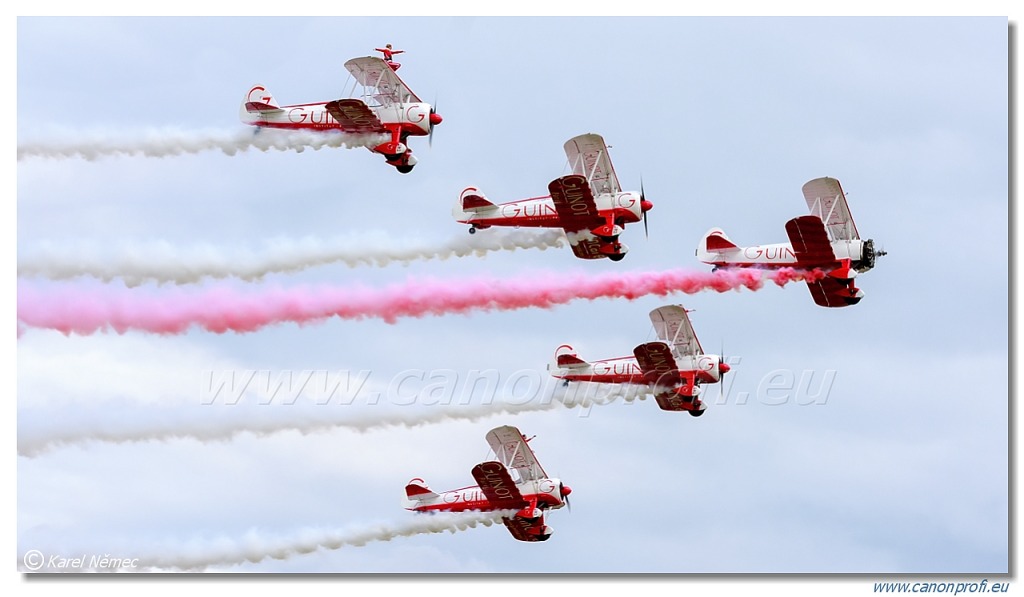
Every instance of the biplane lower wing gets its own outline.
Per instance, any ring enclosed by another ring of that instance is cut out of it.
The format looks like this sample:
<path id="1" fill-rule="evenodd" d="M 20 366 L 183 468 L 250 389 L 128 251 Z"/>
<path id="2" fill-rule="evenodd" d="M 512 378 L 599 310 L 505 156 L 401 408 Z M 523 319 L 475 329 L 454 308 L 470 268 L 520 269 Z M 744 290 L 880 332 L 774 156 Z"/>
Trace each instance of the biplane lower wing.
<path id="1" fill-rule="evenodd" d="M 476 465 L 471 472 L 482 492 L 492 506 L 497 510 L 512 509 L 519 510 L 524 508 L 529 504 L 516 486 L 504 465 L 500 462 L 494 461 L 488 461 Z"/>
<path id="2" fill-rule="evenodd" d="M 383 133 L 387 132 L 379 118 L 369 108 L 364 102 L 358 99 L 342 99 L 329 102 L 324 107 L 345 132 L 356 133 Z"/>
<path id="3" fill-rule="evenodd" d="M 808 268 L 824 267 L 830 268 L 839 264 L 848 269 L 849 265 L 848 260 L 842 262 L 836 258 L 822 220 L 818 216 L 810 215 L 795 218 L 786 223 L 786 227 L 799 267 Z M 820 306 L 833 308 L 849 306 L 858 303 L 864 294 L 854 287 L 851 280 L 843 281 L 836 278 L 834 270 L 833 275 L 826 276 L 820 280 L 808 280 L 807 284 L 815 303 Z"/>
<path id="4" fill-rule="evenodd" d="M 807 285 L 816 304 L 824 307 L 837 308 L 855 305 L 863 298 L 863 292 L 830 276 L 826 276 L 816 281 L 808 280 Z"/>
<path id="5" fill-rule="evenodd" d="M 586 179 L 581 175 L 570 175 L 552 181 L 548 187 L 561 225 L 566 234 L 575 255 L 583 259 L 596 259 L 608 256 L 600 250 L 604 243 L 590 231 L 601 226 L 606 222 L 599 215 L 594 198 Z"/>
<path id="6" fill-rule="evenodd" d="M 546 541 L 551 535 L 550 530 L 546 527 L 543 515 L 533 519 L 520 516 L 514 516 L 501 519 L 514 538 L 520 541 L 530 542 Z"/>

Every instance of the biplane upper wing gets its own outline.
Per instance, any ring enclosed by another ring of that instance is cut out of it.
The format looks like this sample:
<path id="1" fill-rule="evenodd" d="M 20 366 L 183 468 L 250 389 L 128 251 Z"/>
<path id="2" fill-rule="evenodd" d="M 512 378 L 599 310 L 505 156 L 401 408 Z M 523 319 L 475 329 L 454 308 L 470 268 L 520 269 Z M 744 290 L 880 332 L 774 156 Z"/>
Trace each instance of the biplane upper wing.
<path id="1" fill-rule="evenodd" d="M 349 98 L 329 102 L 324 106 L 327 111 L 341 127 L 344 131 L 354 133 L 385 133 L 386 131 L 381 121 L 362 100 Z"/>
<path id="2" fill-rule="evenodd" d="M 562 177 L 551 182 L 548 187 L 561 225 L 566 233 L 573 251 L 577 257 L 585 259 L 595 259 L 605 257 L 600 251 L 601 243 L 590 231 L 606 222 L 600 217 L 590 188 L 584 176 L 575 174 Z"/>
<path id="3" fill-rule="evenodd" d="M 506 466 L 517 471 L 521 481 L 529 481 L 546 478 L 546 474 L 533 453 L 524 437 L 516 427 L 510 426 L 502 426 L 491 430 L 486 437 L 487 441 L 498 459 Z"/>
<path id="4" fill-rule="evenodd" d="M 516 486 L 504 464 L 496 461 L 487 461 L 477 465 L 472 469 L 471 473 L 490 504 L 496 509 L 514 509 L 518 510 L 526 507 L 528 503 Z"/>
<path id="5" fill-rule="evenodd" d="M 360 85 L 374 90 L 371 95 L 384 105 L 389 105 L 395 103 L 417 103 L 421 101 L 386 63 L 382 58 L 369 56 L 349 60 L 345 64 L 346 68 Z"/>
<path id="6" fill-rule="evenodd" d="M 848 206 L 845 196 L 838 180 L 832 178 L 824 177 L 806 182 L 802 189 L 806 201 L 811 214 L 818 217 L 824 224 L 831 240 L 855 240 L 860 238 Z"/>
<path id="7" fill-rule="evenodd" d="M 564 148 L 573 173 L 584 176 L 596 194 L 616 194 L 622 191 L 608 154 L 608 149 L 601 135 L 591 133 L 575 137 L 565 143 Z"/>
<path id="8" fill-rule="evenodd" d="M 704 353 L 698 341 L 688 316 L 686 309 L 678 305 L 667 305 L 651 311 L 650 317 L 658 337 L 663 342 L 673 347 L 680 356 L 696 356 Z"/>
<path id="9" fill-rule="evenodd" d="M 832 264 L 837 261 L 822 220 L 815 215 L 809 215 L 795 218 L 787 222 L 785 227 L 795 254 L 799 267 L 810 268 Z"/>

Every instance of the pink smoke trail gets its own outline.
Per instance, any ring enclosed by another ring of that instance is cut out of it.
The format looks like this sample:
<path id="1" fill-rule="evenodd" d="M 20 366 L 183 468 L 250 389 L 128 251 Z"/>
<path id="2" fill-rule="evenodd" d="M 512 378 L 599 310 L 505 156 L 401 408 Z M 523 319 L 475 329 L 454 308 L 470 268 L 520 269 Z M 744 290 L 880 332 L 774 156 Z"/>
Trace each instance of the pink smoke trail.
<path id="1" fill-rule="evenodd" d="M 381 289 L 362 287 L 302 287 L 291 289 L 274 289 L 245 293 L 226 287 L 187 293 L 175 288 L 152 293 L 106 287 L 87 289 L 56 285 L 46 289 L 21 282 L 18 291 L 18 322 L 25 326 L 86 335 L 111 328 L 119 333 L 134 330 L 160 334 L 181 334 L 193 326 L 217 333 L 254 331 L 271 324 L 283 322 L 310 323 L 333 317 L 345 319 L 379 318 L 394 324 L 398 318 L 526 308 L 548 308 L 580 299 L 621 298 L 631 300 L 648 295 L 662 296 L 679 292 L 692 294 L 708 289 L 721 292 L 743 288 L 759 290 L 767 278 L 782 286 L 792 281 L 821 278 L 821 271 L 734 269 L 711 273 L 677 270 L 658 272 L 630 272 L 591 276 L 559 276 L 551 273 L 513 279 L 415 280 Z"/>

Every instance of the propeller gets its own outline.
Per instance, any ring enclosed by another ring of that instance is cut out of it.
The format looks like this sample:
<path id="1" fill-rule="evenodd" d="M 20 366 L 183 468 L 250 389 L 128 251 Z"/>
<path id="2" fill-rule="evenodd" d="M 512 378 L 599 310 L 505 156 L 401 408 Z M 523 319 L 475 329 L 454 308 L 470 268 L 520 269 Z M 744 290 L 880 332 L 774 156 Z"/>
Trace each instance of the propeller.
<path id="1" fill-rule="evenodd" d="M 436 102 L 436 96 L 435 98 L 435 103 L 431 105 L 429 116 L 428 146 L 432 147 L 432 140 L 434 132 L 434 127 L 442 122 L 443 118 L 437 113 Z"/>
<path id="2" fill-rule="evenodd" d="M 641 200 L 640 204 L 643 215 L 643 220 L 645 232 L 645 238 L 649 239 L 648 221 L 647 212 L 654 206 L 650 202 L 646 201 L 642 177 L 641 179 Z"/>
<path id="3" fill-rule="evenodd" d="M 719 404 L 721 404 L 724 396 L 724 377 L 731 369 L 727 362 L 727 357 L 725 356 L 724 343 L 724 338 L 720 343 L 719 366 Z"/>
<path id="4" fill-rule="evenodd" d="M 564 502 L 569 512 L 571 513 L 571 504 L 568 498 L 572 491 L 570 487 L 565 486 L 560 480 L 559 482 L 559 494 L 561 498 Z"/>

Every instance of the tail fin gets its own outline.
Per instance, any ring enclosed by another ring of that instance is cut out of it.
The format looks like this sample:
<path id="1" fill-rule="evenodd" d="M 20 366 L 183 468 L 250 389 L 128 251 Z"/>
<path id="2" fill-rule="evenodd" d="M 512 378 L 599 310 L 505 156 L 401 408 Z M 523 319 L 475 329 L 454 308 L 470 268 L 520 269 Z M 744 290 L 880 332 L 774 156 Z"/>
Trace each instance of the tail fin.
<path id="1" fill-rule="evenodd" d="M 580 359 L 571 345 L 561 345 L 556 349 L 555 356 L 555 365 L 559 368 L 577 368 L 589 365 L 587 361 Z"/>
<path id="2" fill-rule="evenodd" d="M 741 249 L 736 244 L 731 241 L 721 228 L 713 228 L 708 230 L 699 243 L 696 251 L 696 255 L 700 261 L 707 263 L 714 263 L 719 261 L 724 254 Z"/>
<path id="3" fill-rule="evenodd" d="M 428 488 L 424 480 L 418 478 L 414 478 L 408 483 L 405 488 L 406 495 L 409 500 L 419 501 L 438 497 L 438 494 L 437 494 Z"/>
<path id="4" fill-rule="evenodd" d="M 266 88 L 260 85 L 254 85 L 248 92 L 243 100 L 240 112 L 243 122 L 248 122 L 255 119 L 262 113 L 279 111 L 281 108 L 272 95 Z"/>

